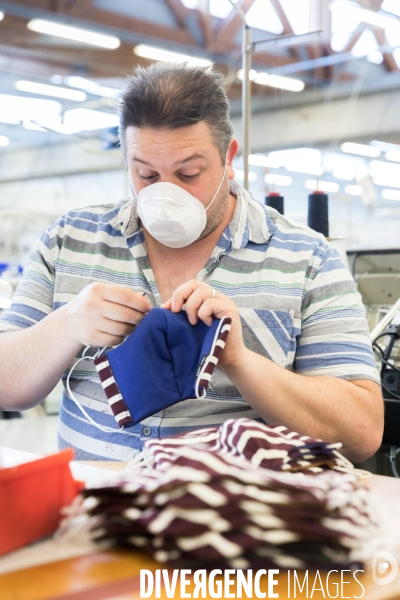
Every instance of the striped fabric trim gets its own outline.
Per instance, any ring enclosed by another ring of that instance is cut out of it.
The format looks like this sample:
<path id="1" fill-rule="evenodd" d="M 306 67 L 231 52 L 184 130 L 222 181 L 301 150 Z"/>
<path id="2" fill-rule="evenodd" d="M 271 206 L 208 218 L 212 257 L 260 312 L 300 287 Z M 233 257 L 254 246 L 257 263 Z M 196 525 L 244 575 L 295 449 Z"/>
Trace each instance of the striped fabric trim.
<path id="1" fill-rule="evenodd" d="M 93 361 L 95 365 L 103 388 L 114 416 L 120 428 L 128 427 L 135 424 L 127 406 L 120 392 L 119 388 L 115 379 L 109 362 L 106 355 L 104 355 L 97 358 Z"/>
<path id="2" fill-rule="evenodd" d="M 201 365 L 196 377 L 195 388 L 197 398 L 205 397 L 207 389 L 216 366 L 217 365 L 226 342 L 231 326 L 232 319 L 224 316 L 220 321 L 220 322 L 214 338 L 212 347 L 209 354 L 205 357 L 204 361 Z"/>

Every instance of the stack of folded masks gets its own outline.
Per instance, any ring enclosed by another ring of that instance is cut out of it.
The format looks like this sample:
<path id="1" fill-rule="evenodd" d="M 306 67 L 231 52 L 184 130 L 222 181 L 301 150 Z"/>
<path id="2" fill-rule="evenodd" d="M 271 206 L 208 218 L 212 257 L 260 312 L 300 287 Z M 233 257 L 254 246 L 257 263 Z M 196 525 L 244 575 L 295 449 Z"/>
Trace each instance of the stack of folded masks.
<path id="1" fill-rule="evenodd" d="M 328 444 L 299 435 L 282 427 L 268 427 L 252 420 L 229 421 L 218 428 L 209 428 L 171 438 L 148 441 L 144 457 L 149 466 L 124 472 L 105 486 L 84 490 L 62 526 L 68 532 L 78 520 L 96 541 L 102 543 L 140 548 L 170 567 L 235 568 L 239 569 L 280 567 L 285 568 L 344 568 L 355 565 L 360 567 L 379 545 L 380 529 L 369 503 L 369 493 L 354 473 L 338 473 L 335 468 L 343 469 L 347 461 L 337 451 L 338 444 Z M 324 471 L 310 476 L 311 453 Z"/>
<path id="2" fill-rule="evenodd" d="M 177 435 L 173 437 L 146 441 L 144 450 L 147 462 L 151 462 L 156 469 L 165 469 L 170 463 L 181 446 L 201 444 L 202 448 L 219 455 L 228 455 L 237 457 L 243 461 L 248 461 L 255 466 L 276 471 L 301 472 L 305 473 L 316 474 L 328 469 L 344 471 L 353 470 L 353 464 L 337 451 L 343 445 L 339 442 L 335 443 L 328 443 L 321 440 L 298 434 L 281 425 L 268 425 L 249 419 L 231 419 L 218 427 L 212 427 Z"/>

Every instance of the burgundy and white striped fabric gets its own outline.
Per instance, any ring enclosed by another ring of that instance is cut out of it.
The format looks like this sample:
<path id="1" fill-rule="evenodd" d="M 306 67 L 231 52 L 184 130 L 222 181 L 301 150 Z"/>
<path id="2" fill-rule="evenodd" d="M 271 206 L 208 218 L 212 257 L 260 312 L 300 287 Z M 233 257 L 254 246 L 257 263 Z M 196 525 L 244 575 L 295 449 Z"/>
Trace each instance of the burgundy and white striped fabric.
<path id="1" fill-rule="evenodd" d="M 215 368 L 218 363 L 225 346 L 227 338 L 231 328 L 232 319 L 228 317 L 224 317 L 220 320 L 220 324 L 218 328 L 211 348 L 208 354 L 204 357 L 204 361 L 200 365 L 196 377 L 196 381 L 195 385 L 196 395 L 200 397 L 200 391 L 205 393 L 210 383 Z"/>
<path id="2" fill-rule="evenodd" d="M 125 471 L 105 486 L 83 490 L 80 504 L 74 503 L 62 529 L 73 531 L 78 522 L 99 543 L 140 548 L 170 567 L 209 568 L 269 568 L 274 566 L 300 569 L 359 568 L 378 549 L 383 549 L 379 525 L 370 504 L 369 493 L 354 473 L 340 473 L 333 469 L 345 467 L 337 451 L 338 444 L 330 444 L 297 434 L 279 426 L 269 427 L 242 418 L 241 422 L 229 421 L 219 428 L 209 428 L 162 440 L 147 441 L 144 457 L 147 467 Z M 303 461 L 304 449 L 316 456 L 323 471 L 316 474 L 309 470 L 310 457 Z M 275 449 L 278 455 L 268 452 Z"/>
<path id="3" fill-rule="evenodd" d="M 173 461 L 180 447 L 188 445 L 199 445 L 210 452 L 220 455 L 236 456 L 243 461 L 249 461 L 252 465 L 268 469 L 294 472 L 299 471 L 314 474 L 330 469 L 342 470 L 353 469 L 352 464 L 337 450 L 343 445 L 339 442 L 329 443 L 293 432 L 281 425 L 268 425 L 249 419 L 230 419 L 220 426 L 206 428 L 175 436 L 170 438 L 149 440 L 143 445 L 147 460 L 154 463 L 155 468 L 164 469 Z"/>
<path id="4" fill-rule="evenodd" d="M 127 405 L 121 394 L 110 364 L 106 355 L 101 355 L 100 357 L 95 359 L 94 363 L 111 409 L 119 427 L 122 428 L 134 425 L 134 421 L 131 415 Z"/>

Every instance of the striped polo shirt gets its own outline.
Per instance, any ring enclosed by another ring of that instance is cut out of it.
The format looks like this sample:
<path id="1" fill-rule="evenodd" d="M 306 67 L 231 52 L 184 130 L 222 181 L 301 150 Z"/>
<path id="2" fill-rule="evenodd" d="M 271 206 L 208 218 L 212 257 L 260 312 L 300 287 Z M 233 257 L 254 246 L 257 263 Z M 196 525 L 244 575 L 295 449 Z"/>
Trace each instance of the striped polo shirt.
<path id="1" fill-rule="evenodd" d="M 324 237 L 305 226 L 297 224 L 251 198 L 249 194 L 233 181 L 230 192 L 238 199 L 231 221 L 221 236 L 208 261 L 197 277 L 234 301 L 240 313 L 244 342 L 249 349 L 296 373 L 312 376 L 322 375 L 347 379 L 368 379 L 379 383 L 363 306 L 351 276 L 334 249 L 329 246 Z M 58 220 L 42 235 L 29 259 L 11 306 L 0 319 L 0 331 L 13 331 L 32 326 L 50 313 L 73 299 L 83 288 L 95 281 L 126 286 L 139 293 L 145 292 L 153 308 L 162 304 L 149 259 L 135 201 L 126 198 L 115 205 L 99 205 L 70 211 Z M 92 362 L 83 361 L 74 369 L 71 379 L 71 389 L 92 420 L 111 431 L 98 430 L 82 413 L 65 390 L 60 409 L 58 435 L 60 448 L 73 447 L 78 460 L 130 460 L 140 451 L 145 440 L 173 435 L 188 430 L 221 423 L 230 418 L 258 418 L 257 414 L 220 369 L 215 370 L 205 400 L 187 399 L 168 408 L 123 431 L 119 430 Z M 74 360 L 63 376 L 64 383 Z"/>

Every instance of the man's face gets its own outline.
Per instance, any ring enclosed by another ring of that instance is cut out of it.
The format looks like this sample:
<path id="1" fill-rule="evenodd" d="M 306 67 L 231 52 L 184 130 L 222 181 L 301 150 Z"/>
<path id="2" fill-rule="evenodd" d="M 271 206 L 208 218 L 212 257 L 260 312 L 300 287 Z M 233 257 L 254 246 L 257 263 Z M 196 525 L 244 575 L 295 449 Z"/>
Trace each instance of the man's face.
<path id="1" fill-rule="evenodd" d="M 126 131 L 126 146 L 128 170 L 131 184 L 136 194 L 145 187 L 157 182 L 169 182 L 180 186 L 198 199 L 206 209 L 216 192 L 223 176 L 225 166 L 222 162 L 218 149 L 212 137 L 210 129 L 206 122 L 202 121 L 197 124 L 176 129 L 161 129 L 128 127 Z M 237 151 L 237 141 L 233 140 L 228 151 L 227 164 L 227 173 L 218 195 L 207 213 L 207 226 L 200 238 L 204 237 L 216 229 L 226 213 L 229 195 L 228 179 L 234 179 L 232 161 Z"/>

